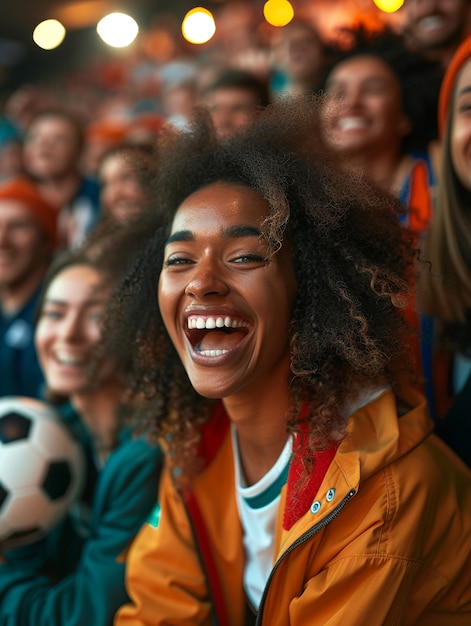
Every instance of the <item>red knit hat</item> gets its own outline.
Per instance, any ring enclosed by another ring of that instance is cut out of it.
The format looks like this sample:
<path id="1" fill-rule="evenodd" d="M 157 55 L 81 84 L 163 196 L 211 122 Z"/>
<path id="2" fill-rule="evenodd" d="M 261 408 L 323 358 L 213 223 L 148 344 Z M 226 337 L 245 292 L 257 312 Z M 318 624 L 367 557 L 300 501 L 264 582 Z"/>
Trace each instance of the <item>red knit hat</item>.
<path id="1" fill-rule="evenodd" d="M 51 247 L 55 247 L 57 232 L 57 225 L 58 209 L 44 199 L 33 182 L 22 176 L 16 176 L 0 182 L 0 211 L 2 199 L 15 200 L 24 204 L 26 208 L 30 211 L 51 243 Z"/>
<path id="2" fill-rule="evenodd" d="M 471 36 L 468 36 L 461 44 L 456 51 L 450 62 L 441 84 L 438 107 L 438 125 L 440 137 L 443 137 L 447 115 L 454 86 L 458 73 L 467 60 L 471 58 Z"/>

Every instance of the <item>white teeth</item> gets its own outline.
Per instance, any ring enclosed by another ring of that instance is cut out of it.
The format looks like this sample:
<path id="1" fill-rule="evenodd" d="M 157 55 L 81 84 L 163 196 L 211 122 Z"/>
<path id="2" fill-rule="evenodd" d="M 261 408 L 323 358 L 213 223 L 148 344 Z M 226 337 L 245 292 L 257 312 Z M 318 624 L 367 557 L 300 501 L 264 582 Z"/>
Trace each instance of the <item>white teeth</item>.
<path id="1" fill-rule="evenodd" d="M 246 327 L 247 323 L 239 320 L 231 319 L 228 315 L 224 318 L 220 317 L 209 317 L 205 319 L 202 317 L 194 317 L 188 318 L 187 325 L 189 329 L 206 329 L 211 330 L 217 328 L 239 328 Z"/>
<path id="2" fill-rule="evenodd" d="M 203 350 L 198 353 L 204 356 L 211 356 L 209 357 L 219 356 L 228 353 L 228 350 Z"/>
<path id="3" fill-rule="evenodd" d="M 363 118 L 355 117 L 350 117 L 348 118 L 344 118 L 339 121 L 339 127 L 343 130 L 354 130 L 358 128 L 363 128 L 367 125 Z"/>
<path id="4" fill-rule="evenodd" d="M 419 24 L 422 29 L 426 30 L 430 30 L 441 27 L 443 22 L 443 17 L 436 15 L 428 16 L 420 20 Z"/>
<path id="5" fill-rule="evenodd" d="M 57 355 L 57 360 L 58 360 L 60 364 L 66 365 L 79 366 L 83 365 L 86 361 L 82 358 L 76 357 L 69 355 Z"/>

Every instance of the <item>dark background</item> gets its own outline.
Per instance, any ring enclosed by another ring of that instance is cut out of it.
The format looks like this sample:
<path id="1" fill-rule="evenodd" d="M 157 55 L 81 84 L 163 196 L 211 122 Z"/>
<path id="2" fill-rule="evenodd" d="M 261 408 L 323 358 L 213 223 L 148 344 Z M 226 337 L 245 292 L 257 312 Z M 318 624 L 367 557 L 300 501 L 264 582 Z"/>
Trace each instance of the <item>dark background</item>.
<path id="1" fill-rule="evenodd" d="M 96 33 L 96 24 L 100 18 L 111 12 L 118 11 L 130 13 L 143 29 L 152 20 L 159 20 L 159 15 L 171 14 L 181 20 L 187 11 L 200 3 L 189 0 L 90 0 L 76 1 L 58 0 L 0 0 L 0 87 L 14 87 L 23 83 L 43 79 L 62 71 L 73 70 L 87 63 L 96 56 L 105 57 L 114 53 L 100 41 Z M 49 18 L 59 19 L 67 29 L 67 35 L 62 45 L 55 50 L 49 51 L 41 50 L 32 40 L 32 33 L 36 25 L 41 21 Z M 212 1 L 203 3 L 208 9 L 216 8 L 222 2 Z"/>

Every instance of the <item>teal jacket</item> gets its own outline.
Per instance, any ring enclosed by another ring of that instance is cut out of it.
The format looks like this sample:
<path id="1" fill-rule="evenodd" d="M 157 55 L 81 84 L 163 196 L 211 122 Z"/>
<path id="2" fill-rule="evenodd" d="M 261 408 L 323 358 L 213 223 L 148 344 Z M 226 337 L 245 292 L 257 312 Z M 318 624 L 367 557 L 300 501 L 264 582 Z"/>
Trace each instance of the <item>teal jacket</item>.
<path id="1" fill-rule="evenodd" d="M 93 489 L 87 536 L 84 537 L 72 514 L 40 542 L 5 552 L 6 564 L 0 565 L 0 626 L 111 626 L 116 609 L 129 600 L 124 584 L 125 564 L 119 557 L 128 546 L 156 503 L 162 456 L 160 449 L 141 438 L 133 439 L 128 432 L 124 432 L 119 447 L 115 449 L 100 472 Z"/>

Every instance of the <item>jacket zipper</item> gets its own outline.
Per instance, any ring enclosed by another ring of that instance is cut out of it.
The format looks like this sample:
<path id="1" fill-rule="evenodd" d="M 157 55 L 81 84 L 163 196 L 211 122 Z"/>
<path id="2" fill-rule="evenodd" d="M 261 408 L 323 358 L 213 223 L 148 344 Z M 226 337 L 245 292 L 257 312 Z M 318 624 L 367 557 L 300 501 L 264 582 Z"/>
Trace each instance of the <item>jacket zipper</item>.
<path id="1" fill-rule="evenodd" d="M 333 510 L 323 519 L 313 526 L 296 540 L 281 556 L 275 564 L 272 569 L 264 589 L 260 603 L 255 624 L 255 626 L 261 626 L 263 610 L 270 584 L 276 571 L 285 557 L 300 545 L 312 537 L 329 524 L 336 518 L 350 499 L 356 494 L 356 490 L 352 488 L 334 510 Z"/>

